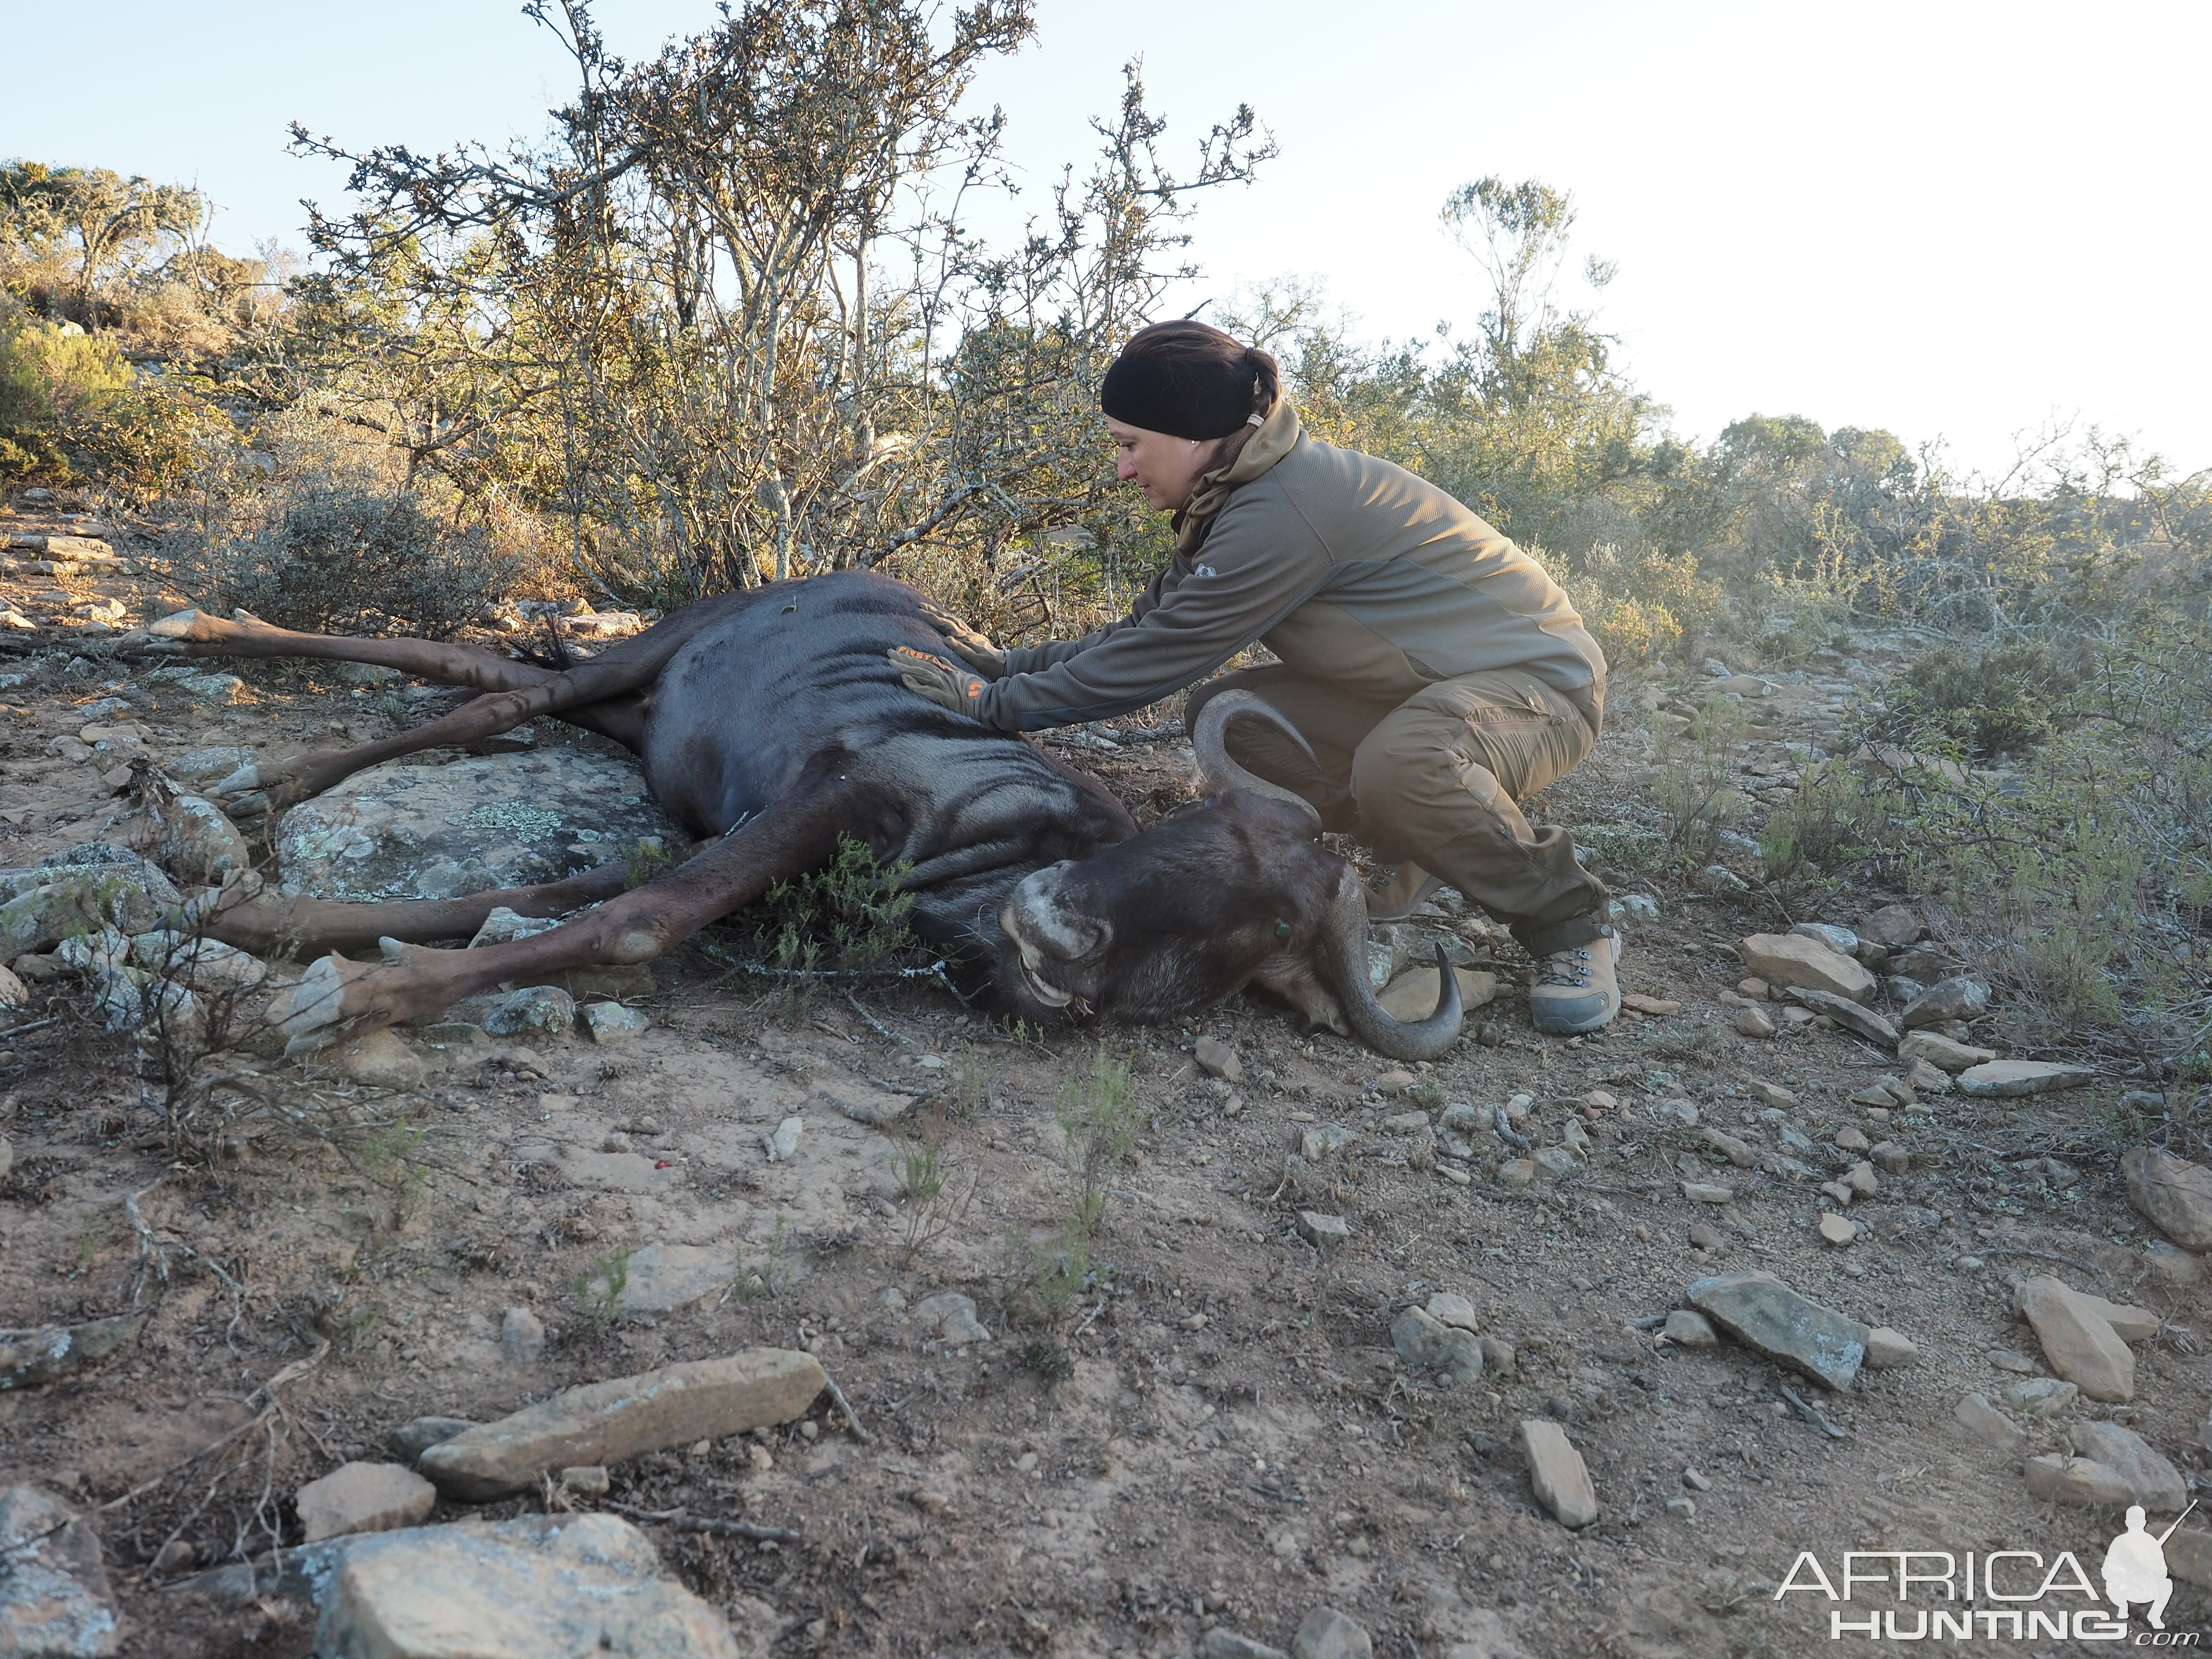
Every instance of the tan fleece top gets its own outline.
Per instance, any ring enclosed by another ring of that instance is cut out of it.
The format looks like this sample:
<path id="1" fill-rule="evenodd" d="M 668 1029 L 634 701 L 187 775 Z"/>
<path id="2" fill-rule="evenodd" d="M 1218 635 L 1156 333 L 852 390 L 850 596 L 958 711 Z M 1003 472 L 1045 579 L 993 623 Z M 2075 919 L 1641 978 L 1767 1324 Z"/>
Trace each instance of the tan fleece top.
<path id="1" fill-rule="evenodd" d="M 1297 429 L 1288 404 L 1279 404 L 1267 426 L 1288 421 L 1290 432 L 1262 430 L 1198 505 L 1223 501 L 1208 521 L 1179 524 L 1178 551 L 1121 619 L 1079 639 L 1006 652 L 1006 674 L 983 688 L 978 715 L 1000 730 L 1036 730 L 1113 716 L 1150 703 L 1204 678 L 1256 638 L 1300 675 L 1337 684 L 1360 700 L 1399 702 L 1430 684 L 1480 671 L 1523 668 L 1570 696 L 1597 726 L 1601 715 L 1606 661 L 1562 590 L 1534 561 L 1455 498 L 1391 462 L 1316 441 Z M 1267 438 L 1279 458 L 1249 478 L 1239 478 Z"/>

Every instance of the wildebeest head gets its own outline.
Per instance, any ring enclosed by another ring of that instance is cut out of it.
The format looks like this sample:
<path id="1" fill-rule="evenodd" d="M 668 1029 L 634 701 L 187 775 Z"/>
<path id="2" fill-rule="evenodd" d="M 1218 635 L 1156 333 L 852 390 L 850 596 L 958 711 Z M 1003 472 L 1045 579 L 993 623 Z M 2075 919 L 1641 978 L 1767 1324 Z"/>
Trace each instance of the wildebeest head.
<path id="1" fill-rule="evenodd" d="M 1397 1059 L 1424 1059 L 1440 1053 L 1457 1037 L 1462 1016 L 1456 981 L 1439 954 L 1440 995 L 1437 1011 L 1420 1023 L 1398 1022 L 1379 1006 L 1368 976 L 1364 893 L 1352 866 L 1322 846 L 1318 813 L 1299 796 L 1252 775 L 1226 755 L 1226 726 L 1238 717 L 1266 719 L 1296 734 L 1269 704 L 1247 692 L 1228 692 L 1207 702 L 1192 737 L 1210 794 L 1133 837 L 1082 860 L 1063 860 L 1030 873 L 1014 888 L 998 919 L 1006 938 L 998 984 L 1016 1012 L 1040 1019 L 1088 1013 L 1139 1020 L 1166 1019 L 1218 1002 L 1253 980 L 1281 994 L 1310 1018 Z"/>

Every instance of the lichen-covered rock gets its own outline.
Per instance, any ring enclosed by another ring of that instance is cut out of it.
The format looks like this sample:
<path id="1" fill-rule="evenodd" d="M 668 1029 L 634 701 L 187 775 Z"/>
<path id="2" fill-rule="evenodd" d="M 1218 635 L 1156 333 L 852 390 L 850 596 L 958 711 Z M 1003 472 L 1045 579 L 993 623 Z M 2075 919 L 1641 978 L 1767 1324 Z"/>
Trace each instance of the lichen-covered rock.
<path id="1" fill-rule="evenodd" d="M 679 847 L 688 840 L 652 800 L 635 761 L 563 747 L 548 747 L 537 752 L 468 757 L 444 765 L 386 764 L 368 769 L 283 814 L 276 830 L 283 894 L 346 901 L 448 897 L 548 881 L 626 857 L 645 839 Z"/>
<path id="2" fill-rule="evenodd" d="M 68 1504 L 35 1486 L 19 1485 L 0 1492 L 0 1653 L 10 1659 L 103 1659 L 118 1650 L 120 1633 L 104 1568 L 99 1536 Z"/>
<path id="3" fill-rule="evenodd" d="M 2174 1243 L 2191 1251 L 2212 1251 L 2212 1170 L 2155 1147 L 2137 1147 L 2123 1155 L 2121 1166 L 2130 1204 Z"/>

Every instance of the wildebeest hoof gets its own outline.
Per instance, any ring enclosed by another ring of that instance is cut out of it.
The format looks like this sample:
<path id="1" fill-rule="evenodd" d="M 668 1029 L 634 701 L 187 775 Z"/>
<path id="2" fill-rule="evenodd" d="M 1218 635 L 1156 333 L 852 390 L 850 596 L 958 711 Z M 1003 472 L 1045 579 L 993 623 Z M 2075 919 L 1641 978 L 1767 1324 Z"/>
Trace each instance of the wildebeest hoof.
<path id="1" fill-rule="evenodd" d="M 313 963 L 295 988 L 280 1023 L 288 1040 L 285 1053 L 289 1055 L 310 1053 L 356 1038 L 392 1021 L 401 1011 L 378 1006 L 387 1000 L 376 996 L 374 981 L 380 971 L 373 965 L 355 963 L 333 952 Z"/>
<path id="2" fill-rule="evenodd" d="M 183 641 L 213 638 L 214 630 L 204 624 L 201 612 L 195 609 L 188 609 L 170 615 L 148 624 L 146 631 L 153 640 Z"/>

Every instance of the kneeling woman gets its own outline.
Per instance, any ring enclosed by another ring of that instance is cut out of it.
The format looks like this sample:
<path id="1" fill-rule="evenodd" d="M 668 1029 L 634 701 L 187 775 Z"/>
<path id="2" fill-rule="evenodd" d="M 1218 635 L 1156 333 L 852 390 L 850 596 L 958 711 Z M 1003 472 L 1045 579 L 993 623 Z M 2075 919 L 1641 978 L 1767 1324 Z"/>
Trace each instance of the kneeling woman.
<path id="1" fill-rule="evenodd" d="M 933 617 L 975 676 L 943 662 L 896 657 L 911 688 L 999 730 L 1031 731 L 1110 717 L 1153 702 L 1206 677 L 1256 640 L 1280 661 L 1222 676 L 1192 696 L 1188 719 L 1212 695 L 1243 688 L 1267 700 L 1307 739 L 1313 755 L 1255 721 L 1234 727 L 1233 757 L 1313 803 L 1328 830 L 1354 835 L 1397 870 L 1370 904 L 1375 920 L 1405 915 L 1441 880 L 1504 922 L 1540 965 L 1530 1004 L 1538 1030 L 1567 1035 L 1602 1028 L 1618 1013 L 1618 939 L 1607 922 L 1607 890 L 1581 866 L 1564 829 L 1533 830 L 1516 802 L 1565 775 L 1590 750 L 1600 732 L 1607 665 L 1565 594 L 1536 562 L 1451 495 L 1389 462 L 1313 440 L 1280 392 L 1275 360 L 1211 326 L 1188 320 L 1151 325 L 1133 337 L 1102 382 L 1101 406 L 1120 454 L 1118 476 L 1175 517 L 1176 554 L 1122 619 L 1079 640 L 1002 652 L 951 617 Z"/>

